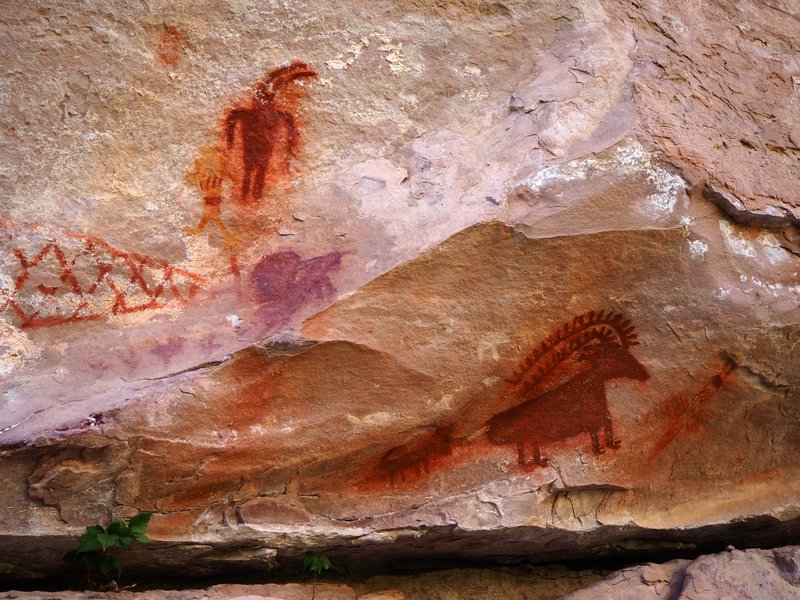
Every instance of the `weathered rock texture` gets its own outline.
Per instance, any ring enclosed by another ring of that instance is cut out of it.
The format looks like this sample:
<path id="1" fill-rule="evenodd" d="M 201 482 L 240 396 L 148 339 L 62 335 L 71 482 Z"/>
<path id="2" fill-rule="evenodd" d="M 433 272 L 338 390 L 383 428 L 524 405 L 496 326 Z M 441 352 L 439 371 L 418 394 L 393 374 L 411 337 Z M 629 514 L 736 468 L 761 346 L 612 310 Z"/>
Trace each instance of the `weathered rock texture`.
<path id="1" fill-rule="evenodd" d="M 179 591 L 155 590 L 144 592 L 123 591 L 119 592 L 59 592 L 55 593 L 39 592 L 17 592 L 0 593 L 0 599 L 5 600 L 19 599 L 24 600 L 95 600 L 99 599 L 118 600 L 315 600 L 388 600 L 404 600 L 402 593 L 395 591 L 360 595 L 357 597 L 354 589 L 346 585 L 318 584 L 314 590 L 311 585 L 289 584 L 284 585 L 272 584 L 263 585 L 218 585 L 207 589 Z"/>
<path id="2" fill-rule="evenodd" d="M 466 2 L 208 2 L 40 4 L 2 7 L 4 156 L 0 251 L 0 572 L 23 578 L 52 573 L 83 526 L 143 510 L 155 511 L 150 532 L 159 544 L 133 552 L 130 565 L 203 574 L 289 563 L 310 548 L 324 550 L 343 566 L 383 566 L 405 560 L 535 562 L 639 551 L 671 544 L 713 544 L 722 536 L 750 543 L 780 543 L 800 525 L 800 423 L 798 167 L 798 9 L 790 2 L 622 3 L 603 0 Z"/>
<path id="3" fill-rule="evenodd" d="M 800 547 L 788 546 L 771 550 L 729 550 L 720 554 L 702 556 L 694 560 L 680 559 L 661 564 L 653 563 L 624 569 L 588 586 L 599 577 L 589 571 L 570 571 L 553 567 L 531 569 L 528 573 L 492 570 L 454 570 L 400 577 L 375 577 L 354 586 L 318 583 L 315 591 L 310 584 L 220 585 L 201 590 L 97 593 L 93 592 L 0 592 L 0 600 L 21 599 L 81 600 L 99 598 L 118 600 L 304 600 L 314 597 L 323 600 L 494 600 L 607 600 L 714 600 L 724 598 L 743 600 L 792 600 L 800 596 Z"/>
<path id="4" fill-rule="evenodd" d="M 735 598 L 739 600 L 791 600 L 800 597 L 800 547 L 794 546 L 771 550 L 732 550 L 722 554 L 702 556 L 695 560 L 677 560 L 662 564 L 651 564 L 622 570 L 610 576 L 601 582 L 565 596 L 563 600 L 640 600 L 657 599 L 688 600 L 712 600 L 724 598 Z"/>

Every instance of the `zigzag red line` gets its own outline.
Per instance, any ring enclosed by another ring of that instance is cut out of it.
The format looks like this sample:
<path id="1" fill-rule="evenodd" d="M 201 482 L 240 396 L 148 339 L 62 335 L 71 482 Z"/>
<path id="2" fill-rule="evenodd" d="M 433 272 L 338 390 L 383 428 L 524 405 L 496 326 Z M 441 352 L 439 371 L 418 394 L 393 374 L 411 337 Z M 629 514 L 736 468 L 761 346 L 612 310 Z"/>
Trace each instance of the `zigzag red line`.
<path id="1" fill-rule="evenodd" d="M 35 225 L 24 225 L 29 231 L 41 231 L 81 241 L 84 247 L 68 262 L 60 245 L 54 242 L 47 242 L 31 261 L 18 248 L 13 251 L 20 264 L 21 270 L 15 283 L 14 293 L 19 292 L 25 285 L 30 277 L 30 270 L 41 262 L 51 250 L 61 269 L 60 278 L 62 282 L 68 283 L 73 292 L 80 296 L 94 294 L 104 279 L 116 297 L 110 314 L 123 314 L 164 307 L 166 303 L 158 301 L 167 283 L 177 301 L 182 302 L 194 296 L 205 281 L 203 277 L 191 272 L 137 253 L 122 251 L 93 236 Z M 85 301 L 68 316 L 61 314 L 39 317 L 39 310 L 28 313 L 15 301 L 9 298 L 2 307 L 2 312 L 10 307 L 20 322 L 20 328 L 43 327 L 84 320 L 95 320 L 108 316 L 104 313 L 78 314 L 89 305 Z M 114 271 L 114 260 L 122 260 L 131 272 L 131 283 L 135 283 L 150 300 L 146 303 L 128 307 L 126 294 L 107 276 Z M 87 290 L 82 290 L 72 270 L 79 256 L 89 256 L 99 272 L 95 280 Z M 145 267 L 159 271 L 161 280 L 152 289 L 142 274 Z M 23 225 L 4 219 L 0 219 L 0 226 L 9 229 L 22 229 Z M 186 278 L 187 293 L 182 294 L 175 280 L 176 275 Z M 102 252 L 110 254 L 111 262 L 103 262 Z"/>

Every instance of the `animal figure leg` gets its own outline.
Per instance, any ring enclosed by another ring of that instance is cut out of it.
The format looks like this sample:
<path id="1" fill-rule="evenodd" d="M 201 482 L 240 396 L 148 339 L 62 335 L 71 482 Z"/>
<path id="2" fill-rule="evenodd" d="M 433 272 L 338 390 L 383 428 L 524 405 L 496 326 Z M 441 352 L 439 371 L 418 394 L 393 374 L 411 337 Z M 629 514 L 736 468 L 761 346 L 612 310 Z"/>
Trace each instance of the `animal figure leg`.
<path id="1" fill-rule="evenodd" d="M 604 430 L 606 447 L 609 448 L 617 449 L 621 447 L 621 441 L 614 438 L 613 433 L 611 416 L 607 414 L 604 418 L 603 425 Z"/>
<path id="2" fill-rule="evenodd" d="M 533 460 L 536 465 L 543 467 L 547 467 L 550 463 L 549 459 L 542 456 L 540 448 L 537 446 L 534 450 L 534 458 Z"/>
<path id="3" fill-rule="evenodd" d="M 599 455 L 604 453 L 604 450 L 602 449 L 600 444 L 598 432 L 591 432 L 590 434 L 591 438 L 592 446 L 594 453 Z"/>
<path id="4" fill-rule="evenodd" d="M 549 459 L 543 457 L 539 446 L 534 447 L 533 457 L 531 461 L 526 460 L 525 445 L 525 441 L 517 443 L 517 455 L 518 465 L 524 467 L 534 465 L 542 467 L 545 467 L 549 465 Z"/>
<path id="5" fill-rule="evenodd" d="M 524 442 L 518 442 L 517 445 L 517 455 L 518 465 L 522 466 L 526 466 L 525 451 L 525 447 Z"/>

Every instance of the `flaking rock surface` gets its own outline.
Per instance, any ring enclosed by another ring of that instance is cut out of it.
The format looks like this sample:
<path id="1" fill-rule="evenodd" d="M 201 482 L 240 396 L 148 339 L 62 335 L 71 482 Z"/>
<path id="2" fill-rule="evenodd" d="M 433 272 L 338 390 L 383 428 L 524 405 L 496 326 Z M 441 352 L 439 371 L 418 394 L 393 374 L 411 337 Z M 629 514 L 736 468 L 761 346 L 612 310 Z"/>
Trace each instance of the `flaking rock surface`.
<path id="1" fill-rule="evenodd" d="M 130 564 L 202 575 L 292 562 L 310 548 L 325 550 L 341 565 L 381 566 L 401 558 L 539 562 L 638 551 L 666 544 L 712 544 L 722 535 L 759 543 L 782 541 L 797 530 L 800 516 L 798 310 L 797 151 L 797 11 L 788 2 L 678 3 L 666 13 L 656 1 L 628 5 L 601 1 L 256 3 L 211 0 L 201 3 L 43 3 L 3 10 L 4 167 L 0 175 L 0 572 L 22 578 L 51 573 L 85 525 L 151 510 L 153 547 L 132 552 Z"/>

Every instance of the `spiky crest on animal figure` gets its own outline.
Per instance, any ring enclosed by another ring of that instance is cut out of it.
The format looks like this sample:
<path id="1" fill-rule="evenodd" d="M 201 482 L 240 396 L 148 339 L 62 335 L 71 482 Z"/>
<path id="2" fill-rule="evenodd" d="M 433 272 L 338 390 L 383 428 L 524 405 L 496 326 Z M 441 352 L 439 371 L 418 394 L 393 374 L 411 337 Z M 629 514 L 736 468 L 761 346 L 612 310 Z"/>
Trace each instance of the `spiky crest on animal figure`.
<path id="1" fill-rule="evenodd" d="M 532 392 L 543 389 L 554 369 L 581 348 L 585 347 L 595 340 L 610 342 L 615 335 L 622 348 L 639 345 L 638 336 L 632 323 L 621 314 L 611 311 L 600 310 L 587 312 L 576 316 L 569 322 L 563 325 L 552 333 L 526 356 L 514 372 L 506 381 L 512 391 L 530 396 Z"/>

